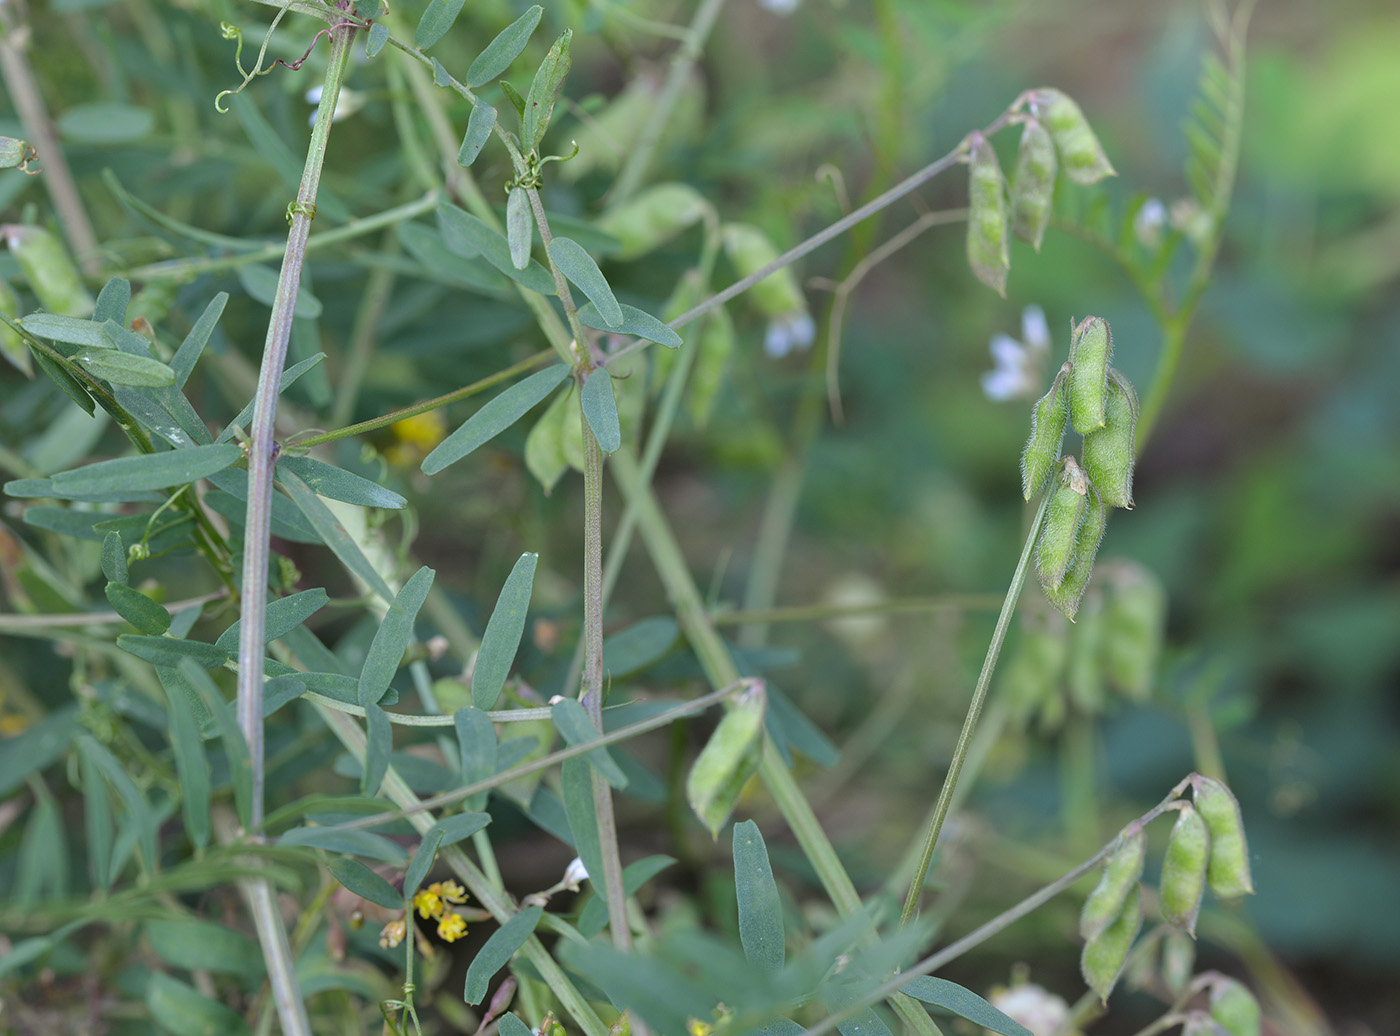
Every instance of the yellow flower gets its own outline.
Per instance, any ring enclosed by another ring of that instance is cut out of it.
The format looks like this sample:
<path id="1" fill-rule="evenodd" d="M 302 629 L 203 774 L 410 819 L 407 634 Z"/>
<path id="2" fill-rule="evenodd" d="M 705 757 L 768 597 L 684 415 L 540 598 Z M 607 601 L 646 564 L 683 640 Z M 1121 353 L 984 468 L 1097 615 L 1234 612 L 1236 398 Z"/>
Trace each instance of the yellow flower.
<path id="1" fill-rule="evenodd" d="M 445 903 L 461 904 L 466 901 L 466 890 L 450 878 L 447 882 L 433 883 L 428 886 L 428 891 L 436 895 Z"/>
<path id="2" fill-rule="evenodd" d="M 713 1031 L 713 1025 L 692 1017 L 687 1024 L 687 1030 L 691 1036 L 709 1036 Z"/>
<path id="3" fill-rule="evenodd" d="M 443 914 L 437 929 L 439 937 L 450 942 L 462 937 L 466 934 L 467 928 L 465 919 L 460 915 L 449 911 Z"/>
<path id="4" fill-rule="evenodd" d="M 443 902 L 437 890 L 441 887 L 436 884 L 416 893 L 413 898 L 413 903 L 422 918 L 426 919 L 430 917 L 435 918 L 441 917 L 444 908 Z"/>
<path id="5" fill-rule="evenodd" d="M 446 425 L 443 417 L 438 410 L 432 410 L 400 420 L 391 426 L 391 432 L 399 441 L 416 447 L 424 452 L 428 452 L 442 440 L 446 433 Z"/>
<path id="6" fill-rule="evenodd" d="M 388 922 L 382 929 L 379 944 L 382 948 L 394 948 L 401 943 L 406 933 L 406 923 L 404 918 Z"/>

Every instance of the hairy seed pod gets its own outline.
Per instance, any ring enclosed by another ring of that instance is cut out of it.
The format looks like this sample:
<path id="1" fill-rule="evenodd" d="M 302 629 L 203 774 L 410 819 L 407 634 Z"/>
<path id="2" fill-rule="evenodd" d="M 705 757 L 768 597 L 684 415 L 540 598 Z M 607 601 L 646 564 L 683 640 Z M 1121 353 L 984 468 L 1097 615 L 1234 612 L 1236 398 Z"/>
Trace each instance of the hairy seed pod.
<path id="1" fill-rule="evenodd" d="M 1080 527 L 1087 509 L 1087 481 L 1075 459 L 1067 455 L 1063 460 L 1063 467 L 1046 508 L 1037 551 L 1037 570 L 1041 583 L 1048 593 L 1060 588 L 1067 569 L 1074 556 Z"/>
<path id="2" fill-rule="evenodd" d="M 1165 921 L 1193 935 L 1205 887 L 1210 838 L 1206 822 L 1190 803 L 1184 803 L 1169 839 L 1164 858 L 1160 887 L 1160 905 Z"/>
<path id="3" fill-rule="evenodd" d="M 1163 982 L 1169 991 L 1175 996 L 1179 996 L 1184 991 L 1194 972 L 1196 949 L 1194 940 L 1185 933 L 1175 928 L 1169 928 L 1162 940 L 1162 966 L 1161 971 Z"/>
<path id="4" fill-rule="evenodd" d="M 727 712 L 694 762 L 687 779 L 687 798 L 694 812 L 716 838 L 720 830 L 734 809 L 742 789 L 759 765 L 763 744 L 766 693 L 762 681 L 752 681 Z"/>
<path id="5" fill-rule="evenodd" d="M 613 257 L 623 260 L 635 259 L 653 251 L 704 217 L 712 207 L 702 195 L 688 184 L 676 182 L 655 184 L 604 213 L 597 221 L 598 228 L 617 238 L 622 245 Z"/>
<path id="6" fill-rule="evenodd" d="M 1054 712 L 1051 700 L 1059 698 L 1061 678 L 1065 670 L 1069 648 L 1067 625 L 1061 616 L 1043 607 L 1030 607 L 1029 602 L 1022 611 L 1020 636 L 1015 640 L 1015 650 L 1000 673 L 1000 696 L 1009 713 L 1009 720 L 1014 727 L 1022 728 L 1037 710 L 1044 716 L 1047 708 Z"/>
<path id="7" fill-rule="evenodd" d="M 1105 1004 L 1120 975 L 1130 949 L 1140 930 L 1142 922 L 1141 889 L 1135 884 L 1129 891 L 1119 915 L 1095 938 L 1086 942 L 1081 957 L 1081 971 L 1087 985 Z"/>
<path id="8" fill-rule="evenodd" d="M 970 135 L 969 212 L 966 243 L 967 259 L 971 270 L 977 278 L 1004 298 L 1006 280 L 1009 269 L 1008 211 L 1006 182 L 991 144 L 982 134 L 975 132 Z"/>
<path id="9" fill-rule="evenodd" d="M 1112 352 L 1112 339 L 1110 327 L 1102 318 L 1089 316 L 1073 328 L 1069 360 L 1072 369 L 1069 378 L 1070 412 L 1071 422 L 1076 431 L 1085 433 L 1105 425 L 1105 416 L 1109 362 Z"/>
<path id="10" fill-rule="evenodd" d="M 1095 559 L 1106 528 L 1107 511 L 1091 484 L 1088 488 L 1085 512 L 1075 538 L 1073 553 L 1059 586 L 1045 589 L 1047 599 L 1073 621 L 1093 571 Z"/>
<path id="11" fill-rule="evenodd" d="M 1084 436 L 1082 460 L 1086 474 L 1099 491 L 1106 505 L 1132 509 L 1132 480 L 1135 461 L 1135 432 L 1138 409 L 1137 395 L 1128 379 L 1115 369 L 1109 368 L 1103 427 L 1090 430 Z"/>
<path id="12" fill-rule="evenodd" d="M 1011 189 L 1012 227 L 1015 234 L 1039 251 L 1051 213 L 1057 165 L 1055 147 L 1050 133 L 1038 120 L 1030 119 L 1025 124 L 1019 146 L 1017 164 L 1014 172 Z"/>
<path id="13" fill-rule="evenodd" d="M 1115 559 L 1106 573 L 1107 593 L 1103 615 L 1104 625 L 1100 646 L 1104 671 L 1111 684 L 1133 701 L 1142 702 L 1149 696 L 1156 676 L 1165 630 L 1168 597 L 1159 580 L 1144 567 L 1134 562 Z"/>
<path id="14" fill-rule="evenodd" d="M 74 317 L 87 317 L 92 314 L 95 302 L 84 286 L 80 275 L 61 240 L 47 230 L 32 226 L 8 225 L 0 229 L 27 279 L 30 289 L 45 309 L 56 314 Z"/>
<path id="15" fill-rule="evenodd" d="M 1069 700 L 1081 715 L 1093 716 L 1103 712 L 1105 704 L 1105 685 L 1098 648 L 1102 626 L 1102 593 L 1095 588 L 1083 593 L 1076 608 L 1074 620 L 1076 625 L 1071 642 L 1065 680 Z M 1061 592 L 1071 589 L 1077 584 L 1078 563 L 1076 550 L 1076 560 L 1072 562 L 1061 588 Z M 1091 520 L 1095 518 L 1093 497 L 1091 489 L 1090 510 L 1080 531 L 1080 543 L 1090 534 Z"/>
<path id="16" fill-rule="evenodd" d="M 1210 1017 L 1231 1036 L 1260 1036 L 1262 1021 L 1259 1003 L 1249 989 L 1239 982 L 1221 975 L 1212 984 L 1209 1000 Z"/>
<path id="17" fill-rule="evenodd" d="M 1043 489 L 1058 460 L 1068 418 L 1068 392 L 1066 388 L 1070 367 L 1066 362 L 1055 378 L 1050 389 L 1033 407 L 1031 433 L 1022 454 L 1021 465 L 1023 495 L 1028 502 Z"/>
<path id="18" fill-rule="evenodd" d="M 721 235 L 726 254 L 741 278 L 747 277 L 777 259 L 779 255 L 777 248 L 762 230 L 749 224 L 729 223 L 722 228 Z M 749 289 L 748 296 L 765 316 L 772 318 L 807 312 L 807 304 L 791 265 L 779 269 Z"/>
<path id="19" fill-rule="evenodd" d="M 21 335 L 6 324 L 0 323 L 0 350 L 9 362 L 32 378 L 32 363 L 28 349 Z M 0 313 L 12 320 L 19 316 L 19 299 L 8 283 L 0 278 Z"/>
<path id="20" fill-rule="evenodd" d="M 1108 159 L 1102 146 L 1076 102 L 1060 91 L 1052 88 L 1042 88 L 1028 94 L 1032 114 L 1047 125 L 1057 149 L 1061 168 L 1067 177 L 1080 186 L 1088 186 L 1116 173 Z"/>
<path id="21" fill-rule="evenodd" d="M 1129 895 L 1137 893 L 1146 855 L 1146 838 L 1144 828 L 1134 823 L 1120 834 L 1118 846 L 1108 859 L 1098 884 L 1086 900 L 1080 917 L 1080 935 L 1087 941 L 1091 941 L 1103 933 L 1122 913 Z"/>
<path id="22" fill-rule="evenodd" d="M 1210 847 L 1207 870 L 1208 884 L 1215 895 L 1225 900 L 1254 892 L 1240 807 L 1234 795 L 1224 783 L 1215 778 L 1197 774 L 1192 779 L 1193 799 L 1197 810 L 1204 820 L 1210 836 Z"/>

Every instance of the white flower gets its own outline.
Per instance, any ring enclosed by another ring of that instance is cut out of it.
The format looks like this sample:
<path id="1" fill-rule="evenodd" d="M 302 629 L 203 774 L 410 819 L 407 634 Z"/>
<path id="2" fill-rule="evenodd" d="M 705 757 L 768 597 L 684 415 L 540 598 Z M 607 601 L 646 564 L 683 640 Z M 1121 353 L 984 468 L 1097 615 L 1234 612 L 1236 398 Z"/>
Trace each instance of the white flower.
<path id="1" fill-rule="evenodd" d="M 1050 349 L 1050 337 L 1044 312 L 1038 305 L 1026 306 L 1022 316 L 1022 341 L 1018 341 L 1005 334 L 995 334 L 990 341 L 990 350 L 996 369 L 982 373 L 981 381 L 984 393 L 994 401 L 1003 402 L 1021 398 L 1033 399 L 1041 395 L 1041 377 Z"/>
<path id="2" fill-rule="evenodd" d="M 342 87 L 336 99 L 336 107 L 332 117 L 332 123 L 338 122 L 352 115 L 363 107 L 368 100 L 368 96 L 358 91 Z M 309 89 L 305 95 L 306 102 L 313 105 L 319 105 L 323 88 L 320 84 Z M 314 111 L 309 117 L 308 122 L 314 126 L 316 114 Z"/>
<path id="3" fill-rule="evenodd" d="M 811 317 L 806 311 L 798 310 L 770 319 L 765 334 L 764 348 L 766 353 L 773 358 L 782 358 L 795 349 L 804 350 L 812 344 L 815 334 L 815 326 Z"/>
<path id="4" fill-rule="evenodd" d="M 582 881 L 588 879 L 589 875 L 580 858 L 576 857 L 568 865 L 560 885 L 573 891 L 577 892 Z"/>
<path id="5" fill-rule="evenodd" d="M 1020 983 L 1009 988 L 997 990 L 988 998 L 992 1005 L 1023 1025 L 1037 1036 L 1051 1036 L 1069 1017 L 1069 1007 L 1065 1000 L 1032 983 Z"/>

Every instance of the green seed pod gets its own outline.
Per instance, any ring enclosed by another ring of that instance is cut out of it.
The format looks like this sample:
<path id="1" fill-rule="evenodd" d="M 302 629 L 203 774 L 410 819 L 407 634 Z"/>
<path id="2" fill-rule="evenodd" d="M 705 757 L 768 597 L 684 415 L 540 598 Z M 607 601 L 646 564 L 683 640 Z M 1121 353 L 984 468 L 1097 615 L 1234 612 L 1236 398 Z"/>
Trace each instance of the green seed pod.
<path id="1" fill-rule="evenodd" d="M 1000 682 L 1002 699 L 1010 713 L 1010 720 L 1016 727 L 1022 727 L 1038 709 L 1043 715 L 1049 702 L 1060 697 L 1060 682 L 1066 666 L 1069 649 L 1066 624 L 1060 615 L 1043 607 L 1028 607 L 1022 611 L 1020 636 L 1016 640 L 1015 651 L 1001 672 Z"/>
<path id="2" fill-rule="evenodd" d="M 696 347 L 698 351 L 687 387 L 686 405 L 687 411 L 696 427 L 703 429 L 707 424 L 725 377 L 731 354 L 734 350 L 736 340 L 733 322 L 726 309 L 721 306 L 712 311 L 705 319 Z"/>
<path id="3" fill-rule="evenodd" d="M 982 134 L 975 132 L 970 135 L 969 210 L 966 245 L 968 265 L 977 278 L 1004 298 L 1007 274 L 1009 270 L 1008 211 L 1006 182 L 991 144 Z"/>
<path id="4" fill-rule="evenodd" d="M 703 218 L 713 208 L 702 195 L 688 184 L 676 182 L 656 184 L 606 212 L 596 222 L 598 228 L 618 239 L 622 245 L 613 257 L 622 260 L 630 260 L 648 254 Z"/>
<path id="5" fill-rule="evenodd" d="M 1045 512 L 1037 552 L 1037 569 L 1040 580 L 1047 593 L 1060 588 L 1067 570 L 1074 557 L 1081 524 L 1088 509 L 1087 482 L 1082 470 L 1072 456 L 1063 458 L 1063 467 Z"/>
<path id="6" fill-rule="evenodd" d="M 1131 509 L 1133 505 L 1132 494 L 1132 479 L 1135 460 L 1135 430 L 1138 411 L 1138 399 L 1131 383 L 1117 369 L 1109 368 L 1103 427 L 1090 430 L 1084 435 L 1082 461 L 1087 475 L 1099 492 L 1106 505 Z"/>
<path id="7" fill-rule="evenodd" d="M 1206 822 L 1190 803 L 1183 803 L 1166 848 L 1160 884 L 1160 905 L 1165 920 L 1194 937 L 1194 930 L 1205 887 L 1210 838 Z"/>
<path id="8" fill-rule="evenodd" d="M 1111 684 L 1133 701 L 1142 702 L 1148 698 L 1156 675 L 1165 631 L 1167 607 L 1167 595 L 1159 580 L 1140 564 L 1116 559 L 1105 572 L 1107 592 L 1103 616 L 1103 633 L 1100 643 L 1104 671 Z"/>
<path id="9" fill-rule="evenodd" d="M 721 234 L 726 254 L 741 278 L 749 276 L 778 258 L 780 252 L 762 230 L 749 224 L 731 223 L 723 226 Z M 762 313 L 769 318 L 807 312 L 807 304 L 791 266 L 784 266 L 750 288 L 747 294 Z"/>
<path id="10" fill-rule="evenodd" d="M 1107 512 L 1094 489 L 1090 485 L 1085 513 L 1074 543 L 1074 552 L 1059 587 L 1045 590 L 1047 599 L 1073 621 L 1093 571 L 1095 558 L 1106 528 Z M 1100 627 L 1098 637 L 1102 636 L 1101 617 L 1097 617 Z"/>
<path id="11" fill-rule="evenodd" d="M 22 336 L 6 324 L 0 323 L 0 350 L 9 362 L 28 376 L 33 377 L 32 361 Z M 19 315 L 19 299 L 8 283 L 0 278 L 0 313 L 14 321 Z"/>
<path id="12" fill-rule="evenodd" d="M 1076 624 L 1070 643 L 1069 659 L 1066 671 L 1066 684 L 1070 701 L 1081 714 L 1091 716 L 1097 715 L 1104 710 L 1105 685 L 1098 647 L 1102 626 L 1102 593 L 1095 589 L 1083 594 L 1077 606 L 1074 617 Z M 1091 532 L 1091 522 L 1097 515 L 1091 491 L 1090 510 L 1080 531 L 1080 538 L 1076 546 L 1076 559 L 1071 564 L 1061 588 L 1061 594 L 1076 584 L 1079 572 L 1078 547 Z"/>
<path id="13" fill-rule="evenodd" d="M 1068 392 L 1066 387 L 1070 366 L 1065 364 L 1055 378 L 1050 389 L 1033 407 L 1031 432 L 1021 458 L 1023 494 L 1028 502 L 1043 489 L 1059 457 L 1068 417 Z"/>
<path id="14" fill-rule="evenodd" d="M 1240 806 L 1234 795 L 1224 783 L 1212 777 L 1196 774 L 1192 779 L 1193 799 L 1197 810 L 1204 820 L 1209 833 L 1210 847 L 1207 870 L 1207 880 L 1213 893 L 1224 900 L 1254 893 Z"/>
<path id="15" fill-rule="evenodd" d="M 649 121 L 661 84 L 654 76 L 643 74 L 632 80 L 622 91 L 593 114 L 587 116 L 573 132 L 579 147 L 578 155 L 557 167 L 559 178 L 572 183 L 593 170 L 615 171 L 624 155 L 632 149 L 641 131 Z"/>
<path id="16" fill-rule="evenodd" d="M 1042 88 L 1028 94 L 1032 114 L 1047 124 L 1059 155 L 1060 165 L 1066 176 L 1077 184 L 1084 186 L 1095 184 L 1104 178 L 1116 174 L 1100 143 L 1078 105 L 1068 96 L 1053 88 Z"/>
<path id="17" fill-rule="evenodd" d="M 692 809 L 715 837 L 734 809 L 741 791 L 759 765 L 763 746 L 766 695 L 762 681 L 751 681 L 720 722 L 692 766 L 687 781 L 687 796 Z"/>
<path id="18" fill-rule="evenodd" d="M 1033 246 L 1038 253 L 1051 213 L 1057 165 L 1056 153 L 1051 135 L 1039 121 L 1032 119 L 1025 123 L 1019 147 L 1017 164 L 1014 172 L 1011 190 L 1012 228 L 1016 235 Z"/>
<path id="19" fill-rule="evenodd" d="M 1162 963 L 1161 972 L 1163 981 L 1167 988 L 1174 996 L 1178 996 L 1184 991 L 1194 972 L 1196 948 L 1194 940 L 1185 933 L 1175 928 L 1169 928 L 1162 940 Z"/>
<path id="20" fill-rule="evenodd" d="M 1073 329 L 1069 361 L 1072 368 L 1069 379 L 1070 409 L 1071 422 L 1076 431 L 1084 433 L 1104 426 L 1109 362 L 1112 352 L 1112 339 L 1110 327 L 1102 318 L 1090 316 L 1084 319 Z"/>
<path id="21" fill-rule="evenodd" d="M 1109 858 L 1097 886 L 1085 901 L 1080 920 L 1080 935 L 1087 941 L 1092 941 L 1103 933 L 1122 913 L 1130 894 L 1137 894 L 1146 854 L 1146 833 L 1140 825 L 1132 824 L 1120 834 L 1118 846 Z"/>
<path id="22" fill-rule="evenodd" d="M 1260 1036 L 1262 1021 L 1259 1003 L 1252 993 L 1241 983 L 1231 978 L 1220 976 L 1212 984 L 1209 1000 L 1211 1018 L 1231 1036 Z"/>
<path id="23" fill-rule="evenodd" d="M 577 424 L 574 406 L 570 406 L 572 391 L 570 387 L 558 393 L 552 403 L 537 420 L 526 438 L 524 453 L 526 467 L 542 486 L 546 496 L 551 495 L 552 490 L 569 466 L 565 451 L 565 423 Z"/>
<path id="24" fill-rule="evenodd" d="M 1129 951 L 1141 928 L 1142 916 L 1140 887 L 1135 885 L 1128 892 L 1121 912 L 1097 937 L 1086 942 L 1081 957 L 1081 972 L 1087 985 L 1100 997 L 1101 1002 L 1106 1002 L 1121 972 Z"/>
<path id="25" fill-rule="evenodd" d="M 31 226 L 9 225 L 2 229 L 8 245 L 26 277 L 31 290 L 45 309 L 56 314 L 74 317 L 89 317 L 94 310 L 95 302 L 84 286 L 78 271 L 60 239 L 45 229 Z"/>

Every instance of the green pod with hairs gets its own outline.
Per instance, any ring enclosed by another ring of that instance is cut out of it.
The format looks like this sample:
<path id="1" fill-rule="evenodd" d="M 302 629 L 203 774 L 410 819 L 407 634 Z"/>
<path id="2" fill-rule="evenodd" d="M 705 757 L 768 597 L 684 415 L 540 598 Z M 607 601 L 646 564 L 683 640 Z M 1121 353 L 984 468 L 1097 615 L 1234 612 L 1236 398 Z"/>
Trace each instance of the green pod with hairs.
<path id="1" fill-rule="evenodd" d="M 1032 408 L 1032 428 L 1021 458 L 1022 485 L 1024 498 L 1029 501 L 1043 489 L 1058 461 L 1068 419 L 1068 392 L 1066 386 L 1070 368 L 1066 363 L 1055 378 L 1050 389 Z"/>
<path id="2" fill-rule="evenodd" d="M 1149 570 L 1134 562 L 1116 559 L 1108 573 L 1100 649 L 1104 671 L 1110 683 L 1131 700 L 1141 702 L 1147 699 L 1155 680 L 1164 637 L 1167 613 L 1167 595 L 1161 583 Z"/>
<path id="3" fill-rule="evenodd" d="M 624 202 L 607 210 L 595 223 L 598 228 L 618 239 L 621 246 L 613 257 L 620 260 L 631 260 L 650 253 L 702 219 L 712 207 L 700 193 L 688 184 L 677 182 L 667 182 L 651 186 Z"/>
<path id="4" fill-rule="evenodd" d="M 1073 621 L 1093 572 L 1095 559 L 1106 528 L 1107 511 L 1091 485 L 1088 492 L 1084 515 L 1076 535 L 1073 554 L 1059 586 L 1046 589 L 1047 599 Z M 1098 636 L 1102 636 L 1101 616 Z"/>
<path id="5" fill-rule="evenodd" d="M 1210 837 L 1206 822 L 1190 803 L 1184 803 L 1171 833 L 1165 853 L 1160 883 L 1159 900 L 1164 920 L 1194 936 L 1195 926 L 1205 888 L 1210 844 Z"/>
<path id="6" fill-rule="evenodd" d="M 1066 456 L 1063 460 L 1063 467 L 1046 508 L 1036 553 L 1037 571 L 1040 580 L 1048 595 L 1061 587 L 1067 570 L 1075 555 L 1081 525 L 1088 508 L 1088 492 L 1087 481 L 1081 469 L 1073 457 Z"/>
<path id="7" fill-rule="evenodd" d="M 1086 433 L 1105 425 L 1109 362 L 1112 354 L 1112 336 L 1108 323 L 1099 317 L 1089 316 L 1073 328 L 1069 360 L 1071 371 L 1069 379 L 1070 410 L 1071 424 L 1077 432 Z"/>
<path id="8" fill-rule="evenodd" d="M 1020 635 L 1016 638 L 1014 652 L 999 673 L 1001 699 L 1008 710 L 1010 723 L 1016 727 L 1024 727 L 1034 714 L 1055 710 L 1055 700 L 1059 698 L 1061 679 L 1066 667 L 1069 650 L 1069 640 L 1066 634 L 1066 624 L 1060 616 L 1043 607 L 1031 607 L 1022 608 Z"/>
<path id="9" fill-rule="evenodd" d="M 1212 984 L 1209 999 L 1209 1009 L 1212 1020 L 1231 1036 L 1260 1036 L 1262 1023 L 1260 1004 L 1247 987 L 1232 978 L 1220 976 Z"/>
<path id="10" fill-rule="evenodd" d="M 1196 949 L 1194 940 L 1185 933 L 1175 928 L 1169 928 L 1162 939 L 1161 977 L 1166 988 L 1175 996 L 1180 996 L 1189 983 L 1194 971 Z"/>
<path id="11" fill-rule="evenodd" d="M 1125 376 L 1115 369 L 1109 368 L 1104 410 L 1104 426 L 1085 433 L 1082 454 L 1083 466 L 1090 480 L 1098 490 L 1106 505 L 1132 509 L 1132 482 L 1135 459 L 1135 431 L 1138 412 L 1138 399 L 1134 388 Z"/>
<path id="12" fill-rule="evenodd" d="M 1080 917 L 1080 935 L 1087 941 L 1092 941 L 1103 933 L 1122 913 L 1130 894 L 1137 894 L 1146 854 L 1146 838 L 1144 829 L 1139 825 L 1132 825 L 1120 834 L 1118 846 L 1109 857 L 1099 882 L 1086 900 Z"/>
<path id="13" fill-rule="evenodd" d="M 1077 103 L 1060 91 L 1052 88 L 1042 88 L 1031 92 L 1028 97 L 1032 114 L 1045 123 L 1049 130 L 1058 153 L 1060 168 L 1069 179 L 1082 186 L 1088 186 L 1116 173 L 1106 155 L 1102 146 Z"/>
<path id="14" fill-rule="evenodd" d="M 1234 795 L 1224 783 L 1215 778 L 1198 774 L 1192 777 L 1193 801 L 1209 832 L 1210 846 L 1207 868 L 1207 881 L 1212 892 L 1223 900 L 1254 893 L 1240 806 Z"/>
<path id="15" fill-rule="evenodd" d="M 760 762 L 763 745 L 766 693 L 762 681 L 751 681 L 721 720 L 691 767 L 686 786 L 688 802 L 714 838 L 731 815 L 744 786 L 756 771 Z"/>
<path id="16" fill-rule="evenodd" d="M 1031 244 L 1038 253 L 1051 214 L 1057 166 L 1056 150 L 1050 133 L 1041 122 L 1033 118 L 1024 125 L 1011 186 L 1012 229 L 1016 236 Z"/>
<path id="17" fill-rule="evenodd" d="M 765 233 L 756 226 L 742 223 L 728 223 L 722 227 L 721 236 L 726 255 L 740 278 L 746 278 L 780 257 L 777 248 Z M 806 313 L 807 306 L 795 274 L 790 265 L 777 270 L 751 287 L 746 294 L 766 317 L 778 317 L 797 312 Z"/>
<path id="18" fill-rule="evenodd" d="M 1105 1004 L 1126 962 L 1128 953 L 1142 926 L 1141 889 L 1135 884 L 1128 892 L 1121 911 L 1113 921 L 1094 938 L 1086 942 L 1081 957 L 1081 972 L 1087 985 Z"/>
<path id="19" fill-rule="evenodd" d="M 977 278 L 1004 298 L 1007 275 L 1009 270 L 1008 209 L 1006 182 L 991 144 L 982 134 L 975 132 L 970 135 L 969 182 L 969 212 L 966 241 L 967 260 L 971 270 Z"/>
<path id="20" fill-rule="evenodd" d="M 96 303 L 85 287 L 78 271 L 61 240 L 48 230 L 32 226 L 8 225 L 2 229 L 9 248 L 16 259 L 40 305 L 49 312 L 65 316 L 84 318 L 91 315 Z"/>
<path id="21" fill-rule="evenodd" d="M 1072 635 L 1065 681 L 1069 700 L 1081 715 L 1094 716 L 1104 711 L 1106 692 L 1098 645 L 1101 638 L 1102 593 L 1093 588 L 1082 592 L 1074 612 L 1075 628 Z M 1060 590 L 1076 591 L 1078 572 L 1077 548 L 1076 560 L 1072 562 Z M 1080 544 L 1089 533 L 1091 521 L 1096 517 L 1092 489 L 1090 507 L 1080 531 Z"/>

